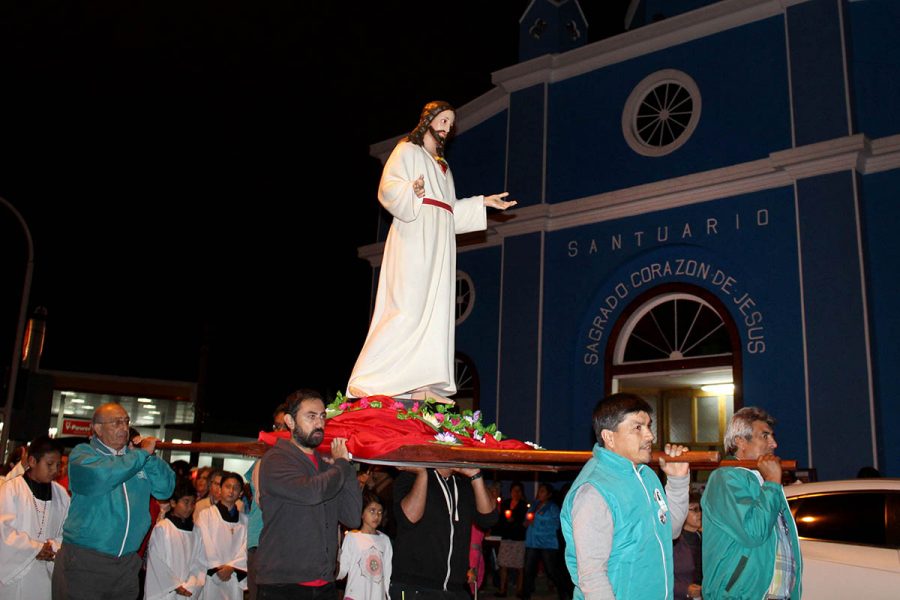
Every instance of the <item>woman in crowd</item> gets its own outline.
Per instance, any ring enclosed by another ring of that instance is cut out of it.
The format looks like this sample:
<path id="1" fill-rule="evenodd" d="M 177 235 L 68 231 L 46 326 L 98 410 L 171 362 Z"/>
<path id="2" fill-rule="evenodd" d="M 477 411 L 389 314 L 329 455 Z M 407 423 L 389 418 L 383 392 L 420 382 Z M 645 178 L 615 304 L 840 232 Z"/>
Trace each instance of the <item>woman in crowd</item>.
<path id="1" fill-rule="evenodd" d="M 562 568 L 562 563 L 559 551 L 560 509 L 553 499 L 554 489 L 548 484 L 541 484 L 538 489 L 536 501 L 527 513 L 526 526 L 524 581 L 521 596 L 524 600 L 528 600 L 534 591 L 538 565 L 539 561 L 543 562 L 545 573 L 555 586 L 559 600 L 566 600 L 571 597 L 568 575 Z"/>
<path id="2" fill-rule="evenodd" d="M 523 585 L 523 573 L 525 549 L 525 524 L 528 507 L 523 484 L 517 481 L 512 483 L 510 489 L 510 497 L 503 500 L 500 507 L 499 521 L 496 527 L 502 537 L 499 548 L 498 561 L 500 568 L 500 589 L 494 596 L 506 597 L 508 589 L 508 573 L 511 568 L 517 571 L 517 580 L 516 587 L 518 595 L 522 593 Z"/>

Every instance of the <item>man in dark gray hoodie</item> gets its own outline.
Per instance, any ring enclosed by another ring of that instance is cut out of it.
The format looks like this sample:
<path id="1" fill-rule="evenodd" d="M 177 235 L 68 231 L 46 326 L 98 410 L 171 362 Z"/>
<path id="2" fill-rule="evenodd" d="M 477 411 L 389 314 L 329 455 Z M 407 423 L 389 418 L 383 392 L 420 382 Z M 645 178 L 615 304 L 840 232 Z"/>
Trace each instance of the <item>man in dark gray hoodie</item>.
<path id="1" fill-rule="evenodd" d="M 351 529 L 360 526 L 362 499 L 354 468 L 350 463 L 345 438 L 335 438 L 331 445 L 331 460 L 320 456 L 316 449 L 323 442 L 326 412 L 324 401 L 319 393 L 311 390 L 299 390 L 287 397 L 284 422 L 291 434 L 290 440 L 279 439 L 274 447 L 267 451 L 260 462 L 259 482 L 263 527 L 255 560 L 259 600 L 281 599 L 336 600 L 338 595 L 334 581 L 339 535 L 339 522 Z"/>

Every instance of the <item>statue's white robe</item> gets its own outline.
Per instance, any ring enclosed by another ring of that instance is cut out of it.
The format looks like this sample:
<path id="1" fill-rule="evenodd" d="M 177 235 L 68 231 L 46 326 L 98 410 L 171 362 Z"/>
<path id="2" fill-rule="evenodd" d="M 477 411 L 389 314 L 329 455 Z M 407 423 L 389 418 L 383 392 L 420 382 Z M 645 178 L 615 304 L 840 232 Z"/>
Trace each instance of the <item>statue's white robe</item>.
<path id="1" fill-rule="evenodd" d="M 486 212 L 483 195 L 457 200 L 451 171 L 443 172 L 440 165 L 424 148 L 409 142 L 400 142 L 386 162 L 379 187 L 379 201 L 394 217 L 385 244 L 374 311 L 366 340 L 350 377 L 348 396 L 383 395 L 402 397 L 410 392 L 426 388 L 446 397 L 456 393 L 454 372 L 456 272 L 456 235 L 486 229 Z M 413 191 L 413 181 L 424 174 L 425 197 L 445 203 L 453 208 L 453 212 L 423 202 Z"/>

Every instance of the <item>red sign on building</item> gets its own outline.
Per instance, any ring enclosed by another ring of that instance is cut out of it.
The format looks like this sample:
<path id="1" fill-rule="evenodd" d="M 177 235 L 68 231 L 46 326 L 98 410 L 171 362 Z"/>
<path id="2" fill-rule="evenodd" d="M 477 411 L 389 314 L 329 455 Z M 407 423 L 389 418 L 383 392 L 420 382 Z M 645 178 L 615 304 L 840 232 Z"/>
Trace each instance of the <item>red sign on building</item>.
<path id="1" fill-rule="evenodd" d="M 77 436 L 86 437 L 90 435 L 91 431 L 91 420 L 87 419 L 76 419 L 66 418 L 63 419 L 62 430 L 59 435 L 62 436 Z"/>

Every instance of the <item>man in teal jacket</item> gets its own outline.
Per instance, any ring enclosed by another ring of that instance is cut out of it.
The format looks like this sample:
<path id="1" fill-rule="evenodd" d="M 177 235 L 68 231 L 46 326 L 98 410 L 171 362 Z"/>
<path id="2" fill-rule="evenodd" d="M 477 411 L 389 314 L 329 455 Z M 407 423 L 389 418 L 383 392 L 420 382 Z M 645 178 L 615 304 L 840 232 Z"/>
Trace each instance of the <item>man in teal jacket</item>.
<path id="1" fill-rule="evenodd" d="M 779 458 L 773 455 L 777 444 L 773 433 L 774 419 L 763 410 L 755 407 L 745 407 L 735 413 L 725 435 L 725 450 L 737 459 L 757 461 L 757 469 L 722 467 L 711 474 L 701 501 L 703 512 L 703 597 L 707 600 L 771 599 L 798 600 L 801 596 L 802 564 L 796 527 L 782 489 L 782 471 Z"/>
<path id="2" fill-rule="evenodd" d="M 687 514 L 689 483 L 689 464 L 659 461 L 661 469 L 668 476 L 665 491 L 656 474 L 646 463 L 650 461 L 654 437 L 651 427 L 651 406 L 634 394 L 618 393 L 601 400 L 593 412 L 593 426 L 597 440 L 592 457 L 585 465 L 566 496 L 561 516 L 562 530 L 566 541 L 565 560 L 574 584 L 573 600 L 667 600 L 672 598 L 674 586 L 672 540 L 679 534 Z M 673 457 L 682 454 L 686 447 L 666 444 L 666 453 Z"/>
<path id="3" fill-rule="evenodd" d="M 52 586 L 53 600 L 74 600 L 89 599 L 130 600 L 138 596 L 141 559 L 137 553 L 144 536 L 150 527 L 150 494 L 159 499 L 168 499 L 174 490 L 175 474 L 167 463 L 154 454 L 156 439 L 151 437 L 136 441 L 137 446 L 130 449 L 128 436 L 130 422 L 127 412 L 117 403 L 109 403 L 96 408 L 92 421 L 93 435 L 89 443 L 80 444 L 73 449 L 69 459 L 69 474 L 72 499 L 68 515 L 63 528 L 63 544 L 56 556 Z"/>

